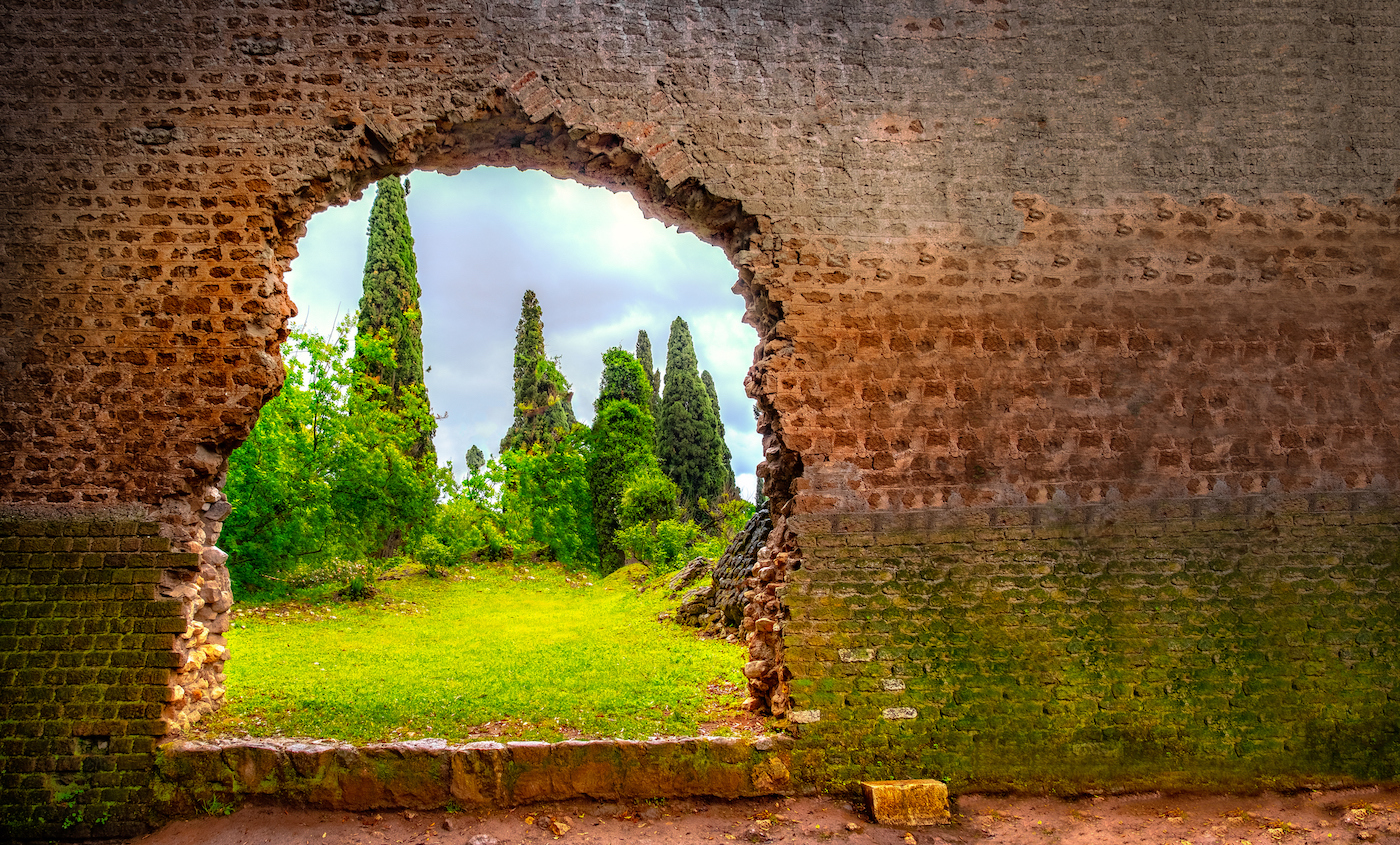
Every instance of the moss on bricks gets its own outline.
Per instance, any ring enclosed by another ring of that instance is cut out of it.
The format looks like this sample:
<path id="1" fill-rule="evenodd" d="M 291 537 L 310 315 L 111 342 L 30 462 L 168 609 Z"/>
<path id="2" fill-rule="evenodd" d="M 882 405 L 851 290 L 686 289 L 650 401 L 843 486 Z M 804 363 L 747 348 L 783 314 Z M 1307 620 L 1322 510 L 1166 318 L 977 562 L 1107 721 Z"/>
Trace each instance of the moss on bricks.
<path id="1" fill-rule="evenodd" d="M 1099 526 L 1091 538 L 1067 529 L 1023 535 L 1018 528 L 938 531 L 896 538 L 907 559 L 890 559 L 887 544 L 854 533 L 845 535 L 840 564 L 825 561 L 832 544 L 803 545 L 828 582 L 845 585 L 839 608 L 816 595 L 813 580 L 793 579 L 789 636 L 804 644 L 787 654 L 795 710 L 821 710 L 820 722 L 794 726 L 798 759 L 820 759 L 823 767 L 806 776 L 816 784 L 844 788 L 858 779 L 938 777 L 959 788 L 1077 792 L 1089 789 L 1233 788 L 1357 782 L 1393 778 L 1400 769 L 1400 546 L 1395 517 L 1299 528 L 1281 543 L 1272 523 L 1247 516 L 1218 515 L 1192 521 L 1190 507 L 1151 525 Z M 873 686 L 878 677 L 898 677 L 904 685 Z M 941 590 L 924 589 L 933 577 L 947 582 Z"/>

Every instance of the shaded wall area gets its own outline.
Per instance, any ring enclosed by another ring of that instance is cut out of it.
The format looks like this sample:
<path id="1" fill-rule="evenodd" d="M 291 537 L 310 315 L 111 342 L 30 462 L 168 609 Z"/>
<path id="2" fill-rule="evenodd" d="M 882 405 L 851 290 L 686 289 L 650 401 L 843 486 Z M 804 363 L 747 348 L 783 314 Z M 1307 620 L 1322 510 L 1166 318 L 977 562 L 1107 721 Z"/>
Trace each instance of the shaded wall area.
<path id="1" fill-rule="evenodd" d="M 946 778 L 956 790 L 1054 790 L 1069 794 L 1103 790 L 1296 788 L 1391 780 L 1400 772 L 1400 527 L 1392 494 L 1359 492 L 1273 498 L 1262 496 L 1125 506 L 970 510 L 957 515 L 880 514 L 803 519 L 805 563 L 788 578 L 785 598 L 793 614 L 786 636 L 799 770 L 819 772 L 822 782 L 839 788 L 872 776 Z"/>
<path id="2" fill-rule="evenodd" d="M 174 646 L 189 624 L 182 603 L 159 595 L 160 581 L 171 571 L 198 571 L 197 555 L 172 551 L 155 524 L 133 521 L 0 521 L 0 818 L 7 835 L 20 839 L 74 838 L 135 835 L 148 829 L 156 744 L 167 733 L 173 693 L 171 678 L 184 661 Z"/>

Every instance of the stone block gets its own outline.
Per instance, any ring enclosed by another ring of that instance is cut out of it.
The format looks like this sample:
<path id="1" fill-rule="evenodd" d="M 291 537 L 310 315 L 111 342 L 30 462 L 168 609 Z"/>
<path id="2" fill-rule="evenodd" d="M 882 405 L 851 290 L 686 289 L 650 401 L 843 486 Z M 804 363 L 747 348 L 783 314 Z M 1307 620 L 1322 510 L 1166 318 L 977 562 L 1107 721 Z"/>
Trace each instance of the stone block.
<path id="1" fill-rule="evenodd" d="M 502 783 L 508 752 L 506 746 L 493 742 L 477 742 L 455 749 L 451 757 L 449 791 L 452 799 L 474 806 L 490 806 L 507 802 Z"/>
<path id="2" fill-rule="evenodd" d="M 867 807 L 872 816 L 880 824 L 907 826 L 925 826 L 950 823 L 951 819 L 947 786 L 941 781 L 929 779 L 890 781 L 868 781 L 861 784 Z"/>

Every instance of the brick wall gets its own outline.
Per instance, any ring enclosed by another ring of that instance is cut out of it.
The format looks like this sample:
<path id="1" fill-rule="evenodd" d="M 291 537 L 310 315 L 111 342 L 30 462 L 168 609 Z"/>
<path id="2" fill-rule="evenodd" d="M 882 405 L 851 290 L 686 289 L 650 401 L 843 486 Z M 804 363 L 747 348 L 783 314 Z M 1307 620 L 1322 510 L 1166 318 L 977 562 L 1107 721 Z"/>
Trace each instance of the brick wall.
<path id="1" fill-rule="evenodd" d="M 159 589 L 183 604 L 177 724 L 207 708 L 217 688 L 224 571 L 218 540 L 225 464 L 283 378 L 279 349 L 294 309 L 282 280 L 308 218 L 389 173 L 516 165 L 633 192 L 646 210 L 727 249 L 760 339 L 748 385 L 758 407 L 776 528 L 753 656 L 756 698 L 781 711 L 828 674 L 809 654 L 784 667 L 784 630 L 807 637 L 821 608 L 777 598 L 789 571 L 800 580 L 839 565 L 864 578 L 865 557 L 831 557 L 829 521 L 866 513 L 929 529 L 903 546 L 910 592 L 951 542 L 939 527 L 994 512 L 1027 524 L 1046 509 L 1124 510 L 1114 536 L 1178 525 L 1186 551 L 1220 539 L 1135 505 L 1163 501 L 1241 503 L 1394 491 L 1400 480 L 1400 297 L 1399 31 L 1391 0 L 1237 0 L 1189 10 L 1154 2 L 705 2 L 431 3 L 424 0 L 192 1 L 88 9 L 57 2 L 12 3 L 0 66 L 0 509 L 44 531 L 57 510 L 108 519 L 133 512 L 208 570 L 172 563 Z M 1355 561 L 1386 553 L 1388 534 L 1341 534 L 1325 524 L 1295 523 L 1275 541 L 1284 562 L 1310 561 L 1334 544 Z M 1034 536 L 978 552 L 1011 578 L 1020 555 L 1071 554 Z M 831 757 L 840 777 L 887 768 L 873 752 Z M 1115 550 L 1126 566 L 1151 566 L 1159 547 Z M 1247 546 L 1230 546 L 1239 572 L 1253 565 Z M 1377 620 L 1345 616 L 1355 636 Z M 1173 764 L 1150 753 L 1164 779 Z"/>
<path id="2" fill-rule="evenodd" d="M 176 636 L 187 628 L 179 602 L 157 599 L 157 586 L 169 568 L 197 568 L 196 555 L 170 552 L 170 541 L 157 535 L 157 525 L 133 522 L 31 521 L 0 521 L 0 820 L 0 832 L 16 838 L 74 838 L 133 835 L 146 829 L 157 739 L 165 734 L 172 671 L 180 661 L 173 649 Z"/>
<path id="3" fill-rule="evenodd" d="M 1361 493 L 1275 499 L 1256 497 L 1069 509 L 980 509 L 949 518 L 931 514 L 878 514 L 799 519 L 805 556 L 802 568 L 789 574 L 784 596 L 792 614 L 785 637 L 799 759 L 795 770 L 817 772 L 826 786 L 846 787 L 865 777 L 941 777 L 958 790 L 1051 789 L 1071 794 L 1090 790 L 1291 787 L 1394 779 L 1400 770 L 1400 527 L 1390 495 Z"/>

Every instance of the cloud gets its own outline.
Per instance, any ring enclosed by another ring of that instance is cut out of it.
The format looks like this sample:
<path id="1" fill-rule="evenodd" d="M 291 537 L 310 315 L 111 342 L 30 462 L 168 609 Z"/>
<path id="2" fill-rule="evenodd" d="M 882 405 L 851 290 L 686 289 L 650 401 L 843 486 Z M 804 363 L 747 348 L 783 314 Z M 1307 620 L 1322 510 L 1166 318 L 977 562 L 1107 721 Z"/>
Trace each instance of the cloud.
<path id="1" fill-rule="evenodd" d="M 436 440 L 438 455 L 462 468 L 464 452 L 473 444 L 493 454 L 511 421 L 513 348 L 521 298 L 526 289 L 534 289 L 542 304 L 547 352 L 558 359 L 575 392 L 573 405 L 580 420 L 591 421 L 603 354 L 612 345 L 633 351 L 638 330 L 649 332 L 658 368 L 663 368 L 669 324 L 678 315 L 690 324 L 700 364 L 715 379 L 735 468 L 746 496 L 751 496 L 761 445 L 742 383 L 758 338 L 742 321 L 743 301 L 729 290 L 738 275 L 719 249 L 644 217 L 632 197 L 553 178 L 541 172 L 480 167 L 453 177 L 421 172 L 412 174 L 408 204 L 423 295 L 425 363 L 432 368 L 425 379 L 435 412 L 444 413 Z M 373 189 L 362 200 L 318 214 L 310 223 L 287 279 L 302 324 L 322 334 L 358 306 L 368 219 Z"/>

